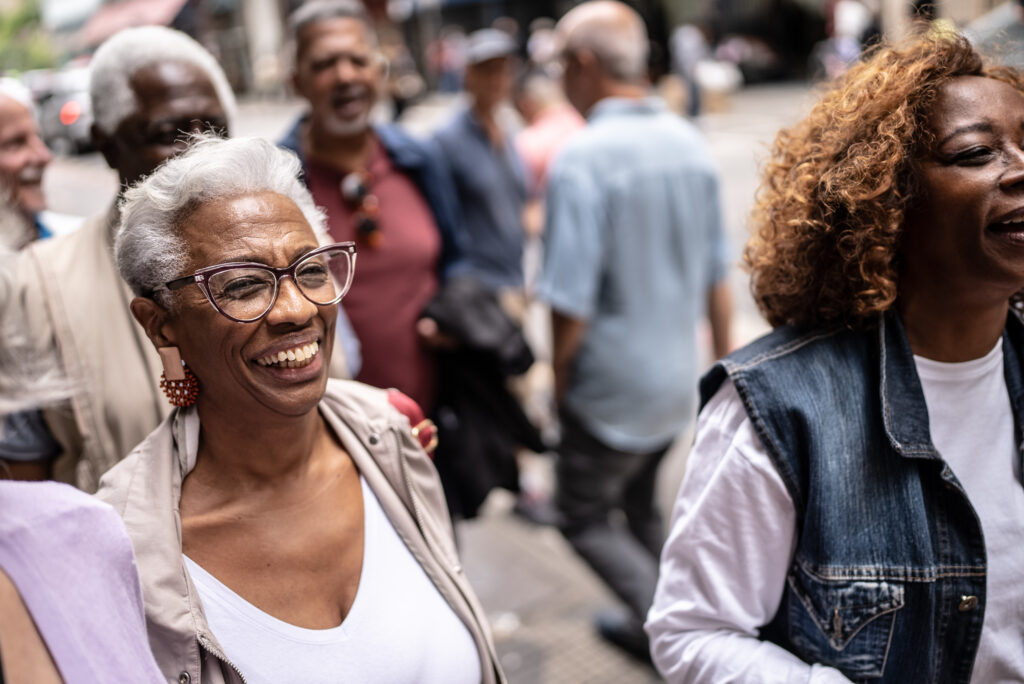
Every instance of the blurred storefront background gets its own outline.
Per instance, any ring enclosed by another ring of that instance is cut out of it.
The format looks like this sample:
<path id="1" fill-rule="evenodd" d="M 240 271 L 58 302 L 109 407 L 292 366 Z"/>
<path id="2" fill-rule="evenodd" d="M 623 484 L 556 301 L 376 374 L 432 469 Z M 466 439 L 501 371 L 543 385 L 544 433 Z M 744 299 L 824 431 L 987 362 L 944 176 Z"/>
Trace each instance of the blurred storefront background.
<path id="1" fill-rule="evenodd" d="M 76 152 L 89 145 L 81 133 L 88 130 L 90 108 L 85 90 L 91 53 L 107 38 L 125 27 L 150 24 L 173 26 L 193 36 L 218 58 L 239 95 L 264 99 L 285 99 L 288 95 L 289 53 L 285 18 L 303 0 L 0 0 L 0 72 L 21 78 L 36 96 L 47 141 L 61 152 Z M 716 107 L 716 92 L 768 81 L 809 80 L 833 77 L 859 55 L 865 44 L 882 34 L 900 35 L 915 21 L 938 19 L 960 27 L 1006 14 L 1011 3 L 994 0 L 640 0 L 628 0 L 646 19 L 651 39 L 651 80 L 673 72 L 689 87 L 707 90 L 706 107 Z M 555 20 L 577 3 L 573 0 L 363 0 L 379 31 L 382 48 L 391 63 L 389 89 L 395 115 L 433 93 L 459 91 L 465 35 L 479 28 L 492 26 L 509 31 L 521 43 L 524 62 L 551 51 L 551 30 Z"/>

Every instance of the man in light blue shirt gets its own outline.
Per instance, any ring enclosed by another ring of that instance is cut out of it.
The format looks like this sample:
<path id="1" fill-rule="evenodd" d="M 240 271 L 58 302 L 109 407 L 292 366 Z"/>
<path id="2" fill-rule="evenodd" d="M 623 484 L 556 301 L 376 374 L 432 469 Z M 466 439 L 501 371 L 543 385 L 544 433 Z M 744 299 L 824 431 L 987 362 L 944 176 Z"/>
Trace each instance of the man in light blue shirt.
<path id="1" fill-rule="evenodd" d="M 671 443 L 696 416 L 695 328 L 705 313 L 710 321 L 716 355 L 727 353 L 731 303 L 726 283 L 727 251 L 720 220 L 718 180 L 712 161 L 696 129 L 649 96 L 646 78 L 647 38 L 642 19 L 623 3 L 601 0 L 580 4 L 562 19 L 557 29 L 565 69 L 564 84 L 569 101 L 588 118 L 587 126 L 566 145 L 552 167 L 548 189 L 544 268 L 538 291 L 552 307 L 555 379 L 563 436 L 559 454 L 557 503 L 564 520 L 563 531 L 571 544 L 631 609 L 630 621 L 598 623 L 602 636 L 643 658 L 648 649 L 641 625 L 654 595 L 663 528 L 652 501 L 657 467 Z M 628 530 L 612 525 L 608 515 L 617 508 L 627 514 Z"/>

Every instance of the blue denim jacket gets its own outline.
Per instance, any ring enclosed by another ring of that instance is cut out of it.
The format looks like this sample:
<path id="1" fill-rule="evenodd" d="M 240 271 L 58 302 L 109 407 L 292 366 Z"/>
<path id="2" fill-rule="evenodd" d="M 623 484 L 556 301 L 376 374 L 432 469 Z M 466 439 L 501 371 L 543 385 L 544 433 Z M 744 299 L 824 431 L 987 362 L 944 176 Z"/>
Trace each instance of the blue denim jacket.
<path id="1" fill-rule="evenodd" d="M 716 364 L 700 382 L 702 406 L 728 377 L 733 382 L 753 424 L 794 503 L 797 515 L 797 545 L 779 610 L 760 635 L 810 662 L 833 666 L 855 681 L 968 683 L 980 637 L 986 600 L 986 550 L 979 519 L 959 482 L 931 442 L 926 404 L 908 341 L 898 316 L 890 311 L 868 330 L 805 331 L 784 326 Z M 1020 444 L 1024 385 L 1024 324 L 1018 314 L 1010 312 L 1003 339 L 1005 375 L 1016 426 L 1015 443 Z"/>

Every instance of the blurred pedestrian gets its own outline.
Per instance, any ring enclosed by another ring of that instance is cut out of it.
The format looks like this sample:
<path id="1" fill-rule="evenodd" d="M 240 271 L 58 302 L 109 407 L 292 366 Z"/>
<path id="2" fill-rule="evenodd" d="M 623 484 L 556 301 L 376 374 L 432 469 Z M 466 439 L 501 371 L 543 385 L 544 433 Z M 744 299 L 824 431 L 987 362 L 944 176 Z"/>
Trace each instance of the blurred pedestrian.
<path id="1" fill-rule="evenodd" d="M 905 43 L 877 49 L 830 88 L 802 122 L 778 134 L 766 165 L 746 253 L 755 301 L 775 330 L 718 363 L 701 381 L 702 410 L 662 561 L 658 591 L 647 623 L 655 663 L 668 682 L 1024 682 L 1024 544 L 1024 501 L 1020 443 L 1024 404 L 1024 231 L 1024 150 L 1024 73 L 987 66 L 968 41 L 953 32 L 926 30 Z"/>
<path id="2" fill-rule="evenodd" d="M 524 213 L 528 196 L 526 173 L 510 132 L 502 122 L 512 90 L 518 45 L 506 31 L 489 27 L 470 34 L 467 44 L 467 65 L 464 77 L 467 101 L 433 137 L 451 173 L 459 202 L 467 275 L 457 283 L 450 283 L 428 309 L 443 331 L 460 344 L 439 354 L 441 377 L 439 397 L 441 441 L 436 460 L 454 513 L 470 518 L 494 485 L 520 491 L 516 453 L 524 446 L 541 451 L 544 447 L 521 407 L 528 391 L 523 376 L 532 365 L 534 357 L 522 333 L 527 307 L 523 272 Z M 478 332 L 487 328 L 504 330 L 501 336 L 492 335 L 485 346 Z"/>
<path id="3" fill-rule="evenodd" d="M 711 57 L 711 50 L 703 28 L 695 24 L 682 24 L 672 31 L 669 44 L 672 72 L 684 81 L 687 95 L 686 106 L 686 115 L 693 119 L 700 115 L 702 110 L 701 95 L 701 88 L 697 78 L 698 63 Z"/>
<path id="4" fill-rule="evenodd" d="M 1024 67 L 1024 0 L 1007 0 L 965 26 L 964 33 L 982 54 L 997 63 L 1018 68 Z"/>
<path id="5" fill-rule="evenodd" d="M 663 529 L 653 501 L 657 468 L 672 441 L 688 427 L 694 416 L 696 326 L 704 311 L 709 316 L 716 355 L 729 348 L 730 298 L 725 280 L 727 261 L 720 217 L 718 180 L 709 154 L 695 128 L 649 95 L 647 75 L 647 37 L 642 18 L 625 4 L 607 0 L 582 3 L 564 16 L 557 26 L 568 99 L 588 120 L 587 126 L 567 143 L 551 168 L 548 187 L 544 266 L 537 294 L 552 306 L 553 358 L 562 437 L 557 466 L 557 504 L 564 519 L 563 532 L 570 543 L 630 608 L 628 619 L 602 619 L 597 626 L 604 637 L 641 658 L 648 658 L 647 641 L 641 626 L 654 594 Z M 626 515 L 627 526 L 616 525 L 609 517 L 616 508 Z"/>
<path id="6" fill-rule="evenodd" d="M 457 202 L 449 174 L 435 146 L 416 141 L 393 125 L 371 126 L 371 112 L 383 86 L 386 67 L 372 26 L 359 0 L 313 0 L 296 9 L 289 21 L 294 57 L 293 87 L 311 106 L 279 144 L 297 153 L 302 161 L 304 178 L 317 204 L 326 210 L 331 237 L 338 241 L 355 241 L 360 249 L 360 272 L 343 307 L 361 344 L 362 365 L 356 378 L 370 385 L 401 389 L 430 413 L 435 390 L 435 362 L 429 344 L 433 342 L 437 326 L 420 325 L 421 313 L 457 260 Z"/>
<path id="7" fill-rule="evenodd" d="M 510 133 L 500 122 L 500 108 L 508 104 L 514 80 L 516 44 L 508 34 L 498 29 L 480 29 L 469 36 L 464 83 L 469 102 L 457 109 L 450 121 L 433 136 L 451 172 L 461 212 L 466 268 L 493 290 L 522 296 L 523 284 L 522 258 L 524 237 L 523 214 L 528 195 L 525 171 Z"/>
<path id="8" fill-rule="evenodd" d="M 39 354 L 55 354 L 74 391 L 70 400 L 28 417 L 28 424 L 15 433 L 9 417 L 0 438 L 0 457 L 20 462 L 15 467 L 24 477 L 55 478 L 94 492 L 101 474 L 122 458 L 169 413 L 160 393 L 160 362 L 127 310 L 130 294 L 113 264 L 112 247 L 119 220 L 117 197 L 105 213 L 91 218 L 77 231 L 34 244 L 22 253 L 16 268 L 16 296 L 26 312 L 27 336 Z M 183 149 L 184 132 L 209 129 L 226 133 L 235 110 L 235 98 L 220 67 L 206 50 L 183 33 L 162 27 L 140 27 L 119 32 L 100 47 L 92 61 L 90 91 L 95 119 L 92 131 L 93 142 L 111 168 L 117 171 L 122 191 Z"/>
<path id="9" fill-rule="evenodd" d="M 206 136 L 127 192 L 115 250 L 118 267 L 135 295 L 130 307 L 174 379 L 166 391 L 176 410 L 128 457 L 105 475 L 98 496 L 123 514 L 139 561 L 151 646 L 167 681 L 205 683 L 332 682 L 421 682 L 425 684 L 490 684 L 503 681 L 484 614 L 461 568 L 438 477 L 422 445 L 424 434 L 410 428 L 411 402 L 394 392 L 327 377 L 339 303 L 353 279 L 356 246 L 350 242 L 325 244 L 326 220 L 299 179 L 300 166 L 295 156 L 259 139 L 223 140 Z"/>
<path id="10" fill-rule="evenodd" d="M 458 93 L 462 86 L 462 78 L 466 60 L 466 36 L 460 26 L 444 26 L 440 31 L 438 37 L 429 44 L 426 51 L 427 60 L 431 70 L 436 77 L 439 93 Z"/>
<path id="11" fill-rule="evenodd" d="M 38 215 L 47 207 L 42 185 L 43 172 L 53 157 L 40 136 L 30 92 L 19 82 L 10 78 L 0 78 L 0 247 L 13 250 L 21 249 L 34 240 L 51 236 L 49 230 L 38 219 Z"/>
<path id="12" fill-rule="evenodd" d="M 545 192 L 549 166 L 558 153 L 574 134 L 584 127 L 585 121 L 578 111 L 567 101 L 558 82 L 543 72 L 533 71 L 523 75 L 516 90 L 514 103 L 527 125 L 515 135 L 516 147 L 526 167 L 531 184 L 530 193 L 533 198 L 541 198 Z M 528 232 L 539 234 L 540 230 L 532 231 L 528 222 Z"/>
<path id="13" fill-rule="evenodd" d="M 555 78 L 557 71 L 557 43 L 555 37 L 555 21 L 548 17 L 538 17 L 529 23 L 529 34 L 526 45 L 526 52 L 530 71 L 539 71 Z"/>

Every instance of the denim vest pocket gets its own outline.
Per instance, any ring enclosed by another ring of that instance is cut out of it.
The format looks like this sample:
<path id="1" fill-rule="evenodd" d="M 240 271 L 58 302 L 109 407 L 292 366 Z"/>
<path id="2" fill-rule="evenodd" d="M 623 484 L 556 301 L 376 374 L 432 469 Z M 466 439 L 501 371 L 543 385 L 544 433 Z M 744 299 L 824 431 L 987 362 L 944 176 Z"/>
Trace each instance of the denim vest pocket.
<path id="1" fill-rule="evenodd" d="M 877 678 L 883 675 L 897 610 L 904 606 L 904 588 L 902 583 L 880 580 L 822 579 L 796 564 L 787 579 L 791 594 L 788 603 L 789 638 L 800 656 L 806 661 L 835 667 L 851 678 Z"/>

